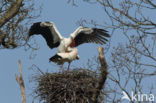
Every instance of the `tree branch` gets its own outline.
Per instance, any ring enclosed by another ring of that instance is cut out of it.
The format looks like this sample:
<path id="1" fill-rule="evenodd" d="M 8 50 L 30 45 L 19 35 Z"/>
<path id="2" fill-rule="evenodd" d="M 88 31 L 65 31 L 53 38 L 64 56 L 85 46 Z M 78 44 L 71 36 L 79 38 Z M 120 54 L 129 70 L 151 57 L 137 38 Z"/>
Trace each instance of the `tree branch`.
<path id="1" fill-rule="evenodd" d="M 7 22 L 12 18 L 18 13 L 20 8 L 22 4 L 22 1 L 24 0 L 16 0 L 16 2 L 13 2 L 11 6 L 8 8 L 4 14 L 0 19 L 0 28 Z"/>
<path id="2" fill-rule="evenodd" d="M 93 95 L 92 99 L 94 103 L 97 103 L 98 101 L 98 97 L 100 94 L 101 89 L 103 89 L 103 87 L 107 78 L 107 73 L 108 75 L 107 68 L 108 70 L 107 65 L 104 55 L 103 50 L 103 48 L 101 47 L 98 48 L 99 54 L 99 60 L 101 65 L 101 69 L 99 70 L 101 70 L 101 74 L 100 75 L 99 80 L 95 88 L 96 91 L 95 92 Z"/>
<path id="3" fill-rule="evenodd" d="M 22 74 L 21 61 L 19 59 L 19 72 L 20 76 L 18 78 L 18 75 L 14 75 L 16 76 L 16 80 L 20 86 L 21 90 L 22 99 L 22 103 L 26 103 L 26 99 L 25 90 L 24 80 L 23 79 Z"/>

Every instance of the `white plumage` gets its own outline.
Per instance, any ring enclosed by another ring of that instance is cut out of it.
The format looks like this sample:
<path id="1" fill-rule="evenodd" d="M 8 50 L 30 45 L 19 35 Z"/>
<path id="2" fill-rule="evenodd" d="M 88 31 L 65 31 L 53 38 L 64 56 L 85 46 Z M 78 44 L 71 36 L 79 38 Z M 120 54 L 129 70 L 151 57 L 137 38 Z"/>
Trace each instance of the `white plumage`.
<path id="1" fill-rule="evenodd" d="M 76 47 L 82 44 L 86 43 L 90 43 L 105 44 L 107 40 L 106 37 L 110 37 L 106 30 L 97 28 L 93 28 L 83 27 L 82 26 L 78 27 L 73 33 L 72 32 L 68 38 L 64 38 L 59 32 L 56 27 L 54 23 L 50 22 L 36 22 L 38 23 L 34 23 L 30 28 L 28 36 L 29 37 L 36 34 L 36 35 L 40 34 L 44 37 L 46 41 L 48 46 L 52 49 L 56 47 L 58 47 L 58 51 L 56 55 L 50 58 L 50 61 L 52 61 L 58 64 L 59 65 L 63 65 L 65 61 L 66 62 L 69 62 L 69 66 L 71 62 L 72 61 L 76 59 L 79 58 L 78 53 L 78 51 Z"/>

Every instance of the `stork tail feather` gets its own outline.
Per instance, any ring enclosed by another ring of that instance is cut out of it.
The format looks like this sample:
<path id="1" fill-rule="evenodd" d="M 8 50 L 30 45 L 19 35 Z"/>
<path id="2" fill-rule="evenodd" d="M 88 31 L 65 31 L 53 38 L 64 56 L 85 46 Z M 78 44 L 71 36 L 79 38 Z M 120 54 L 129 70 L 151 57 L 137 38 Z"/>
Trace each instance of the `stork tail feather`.
<path id="1" fill-rule="evenodd" d="M 56 63 L 62 59 L 62 57 L 57 54 L 53 56 L 49 59 L 49 62 L 51 62 L 51 61 Z"/>

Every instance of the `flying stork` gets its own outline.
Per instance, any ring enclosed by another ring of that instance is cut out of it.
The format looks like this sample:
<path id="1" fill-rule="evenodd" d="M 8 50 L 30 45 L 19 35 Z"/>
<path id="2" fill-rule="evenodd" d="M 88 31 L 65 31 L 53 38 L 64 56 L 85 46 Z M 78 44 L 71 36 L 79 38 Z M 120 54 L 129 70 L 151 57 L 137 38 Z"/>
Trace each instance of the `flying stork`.
<path id="1" fill-rule="evenodd" d="M 68 38 L 63 37 L 59 32 L 56 27 L 54 23 L 52 22 L 36 22 L 31 26 L 29 30 L 28 37 L 29 37 L 36 34 L 36 35 L 41 34 L 45 39 L 48 46 L 52 49 L 58 47 L 58 52 L 52 57 L 49 60 L 58 64 L 59 65 L 61 65 L 61 67 L 59 71 L 61 71 L 64 63 L 67 62 L 69 63 L 68 68 L 69 71 L 69 68 L 71 61 L 78 59 L 79 59 L 78 52 L 77 48 L 75 48 L 81 44 L 88 43 L 104 44 L 109 40 L 105 39 L 108 37 L 110 37 L 106 30 L 97 28 L 81 27 L 83 26 L 78 27 L 73 33 L 72 32 Z"/>

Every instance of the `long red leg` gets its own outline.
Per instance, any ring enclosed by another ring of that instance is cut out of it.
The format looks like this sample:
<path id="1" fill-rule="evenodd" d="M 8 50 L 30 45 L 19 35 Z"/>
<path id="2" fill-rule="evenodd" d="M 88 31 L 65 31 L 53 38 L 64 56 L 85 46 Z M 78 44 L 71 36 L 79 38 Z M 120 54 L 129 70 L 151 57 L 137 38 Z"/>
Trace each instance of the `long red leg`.
<path id="1" fill-rule="evenodd" d="M 67 71 L 69 71 L 71 62 L 68 64 L 68 68 Z"/>
<path id="2" fill-rule="evenodd" d="M 61 72 L 63 68 L 63 63 L 60 67 L 59 72 L 60 73 Z"/>

